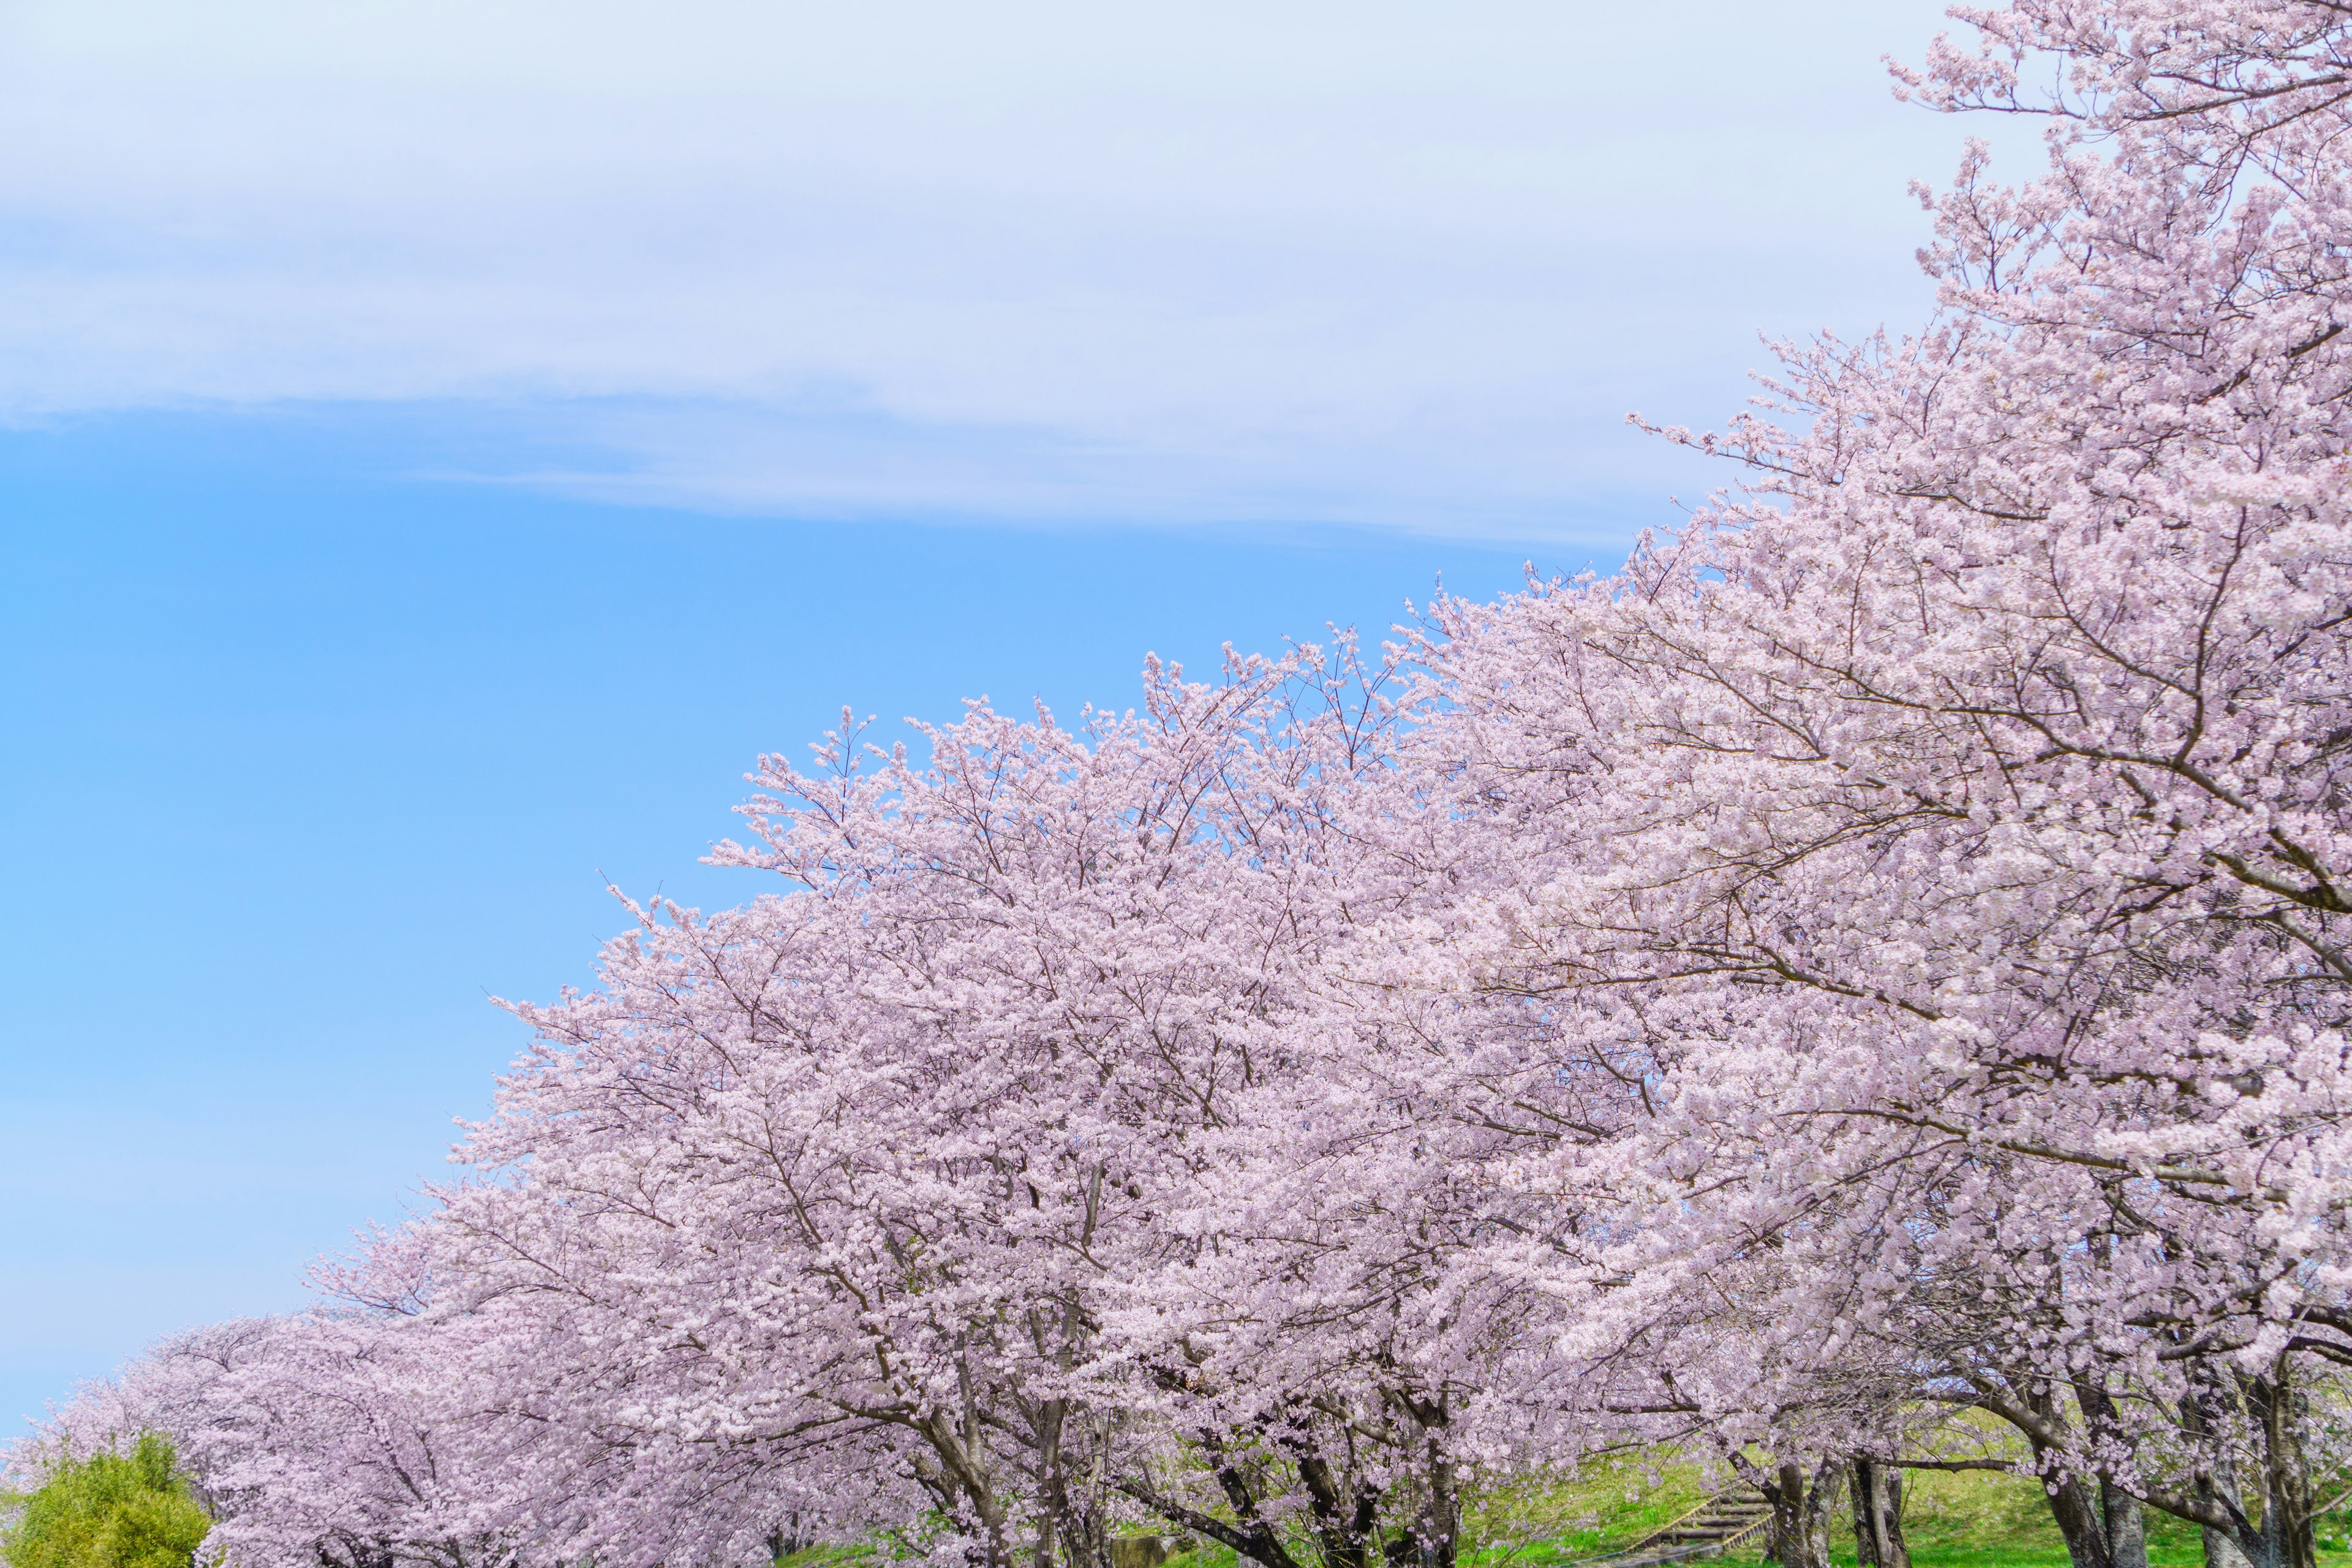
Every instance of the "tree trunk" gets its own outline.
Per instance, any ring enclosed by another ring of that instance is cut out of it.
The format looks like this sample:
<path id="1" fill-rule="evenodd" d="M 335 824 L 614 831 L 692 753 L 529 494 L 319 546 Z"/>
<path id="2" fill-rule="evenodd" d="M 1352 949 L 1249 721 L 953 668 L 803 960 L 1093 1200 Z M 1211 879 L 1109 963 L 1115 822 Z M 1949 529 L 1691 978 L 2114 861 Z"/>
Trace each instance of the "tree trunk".
<path id="1" fill-rule="evenodd" d="M 2115 1568 L 2110 1560 L 2106 1529 L 2094 1486 L 2079 1475 L 2067 1474 L 2053 1486 L 2045 1480 L 2044 1486 L 2053 1519 L 2065 1543 L 2073 1568 Z"/>
<path id="2" fill-rule="evenodd" d="M 2271 1548 L 2273 1568 L 2315 1568 L 2316 1555 L 2307 1469 L 2299 1435 L 2301 1395 L 2294 1384 L 2292 1363 L 2282 1354 L 2270 1379 L 2253 1380 L 2252 1403 L 2261 1417 L 2264 1453 L 2265 1486 L 2263 1536 Z"/>
<path id="3" fill-rule="evenodd" d="M 1438 1438 L 1433 1433 L 1426 1442 L 1430 1476 L 1430 1494 L 1423 1524 L 1423 1568 L 1456 1568 L 1460 1531 L 1460 1504 L 1451 1461 L 1444 1457 Z"/>
<path id="4" fill-rule="evenodd" d="M 2100 1486 L 2104 1529 L 2111 1568 L 2148 1568 L 2145 1528 L 2145 1509 L 2139 1499 L 2104 1479 Z"/>
<path id="5" fill-rule="evenodd" d="M 2242 1549 L 2233 1533 L 2207 1526 L 2200 1531 L 2208 1568 L 2257 1568 L 2252 1560 Z"/>
<path id="6" fill-rule="evenodd" d="M 2139 1500 L 2102 1476 L 2098 1483 L 2097 1503 L 2100 1527 L 2110 1568 L 2147 1568 L 2144 1506 Z M 2124 1429 L 2116 1404 L 2104 1387 L 2088 1380 L 2077 1387 L 2076 1397 L 2094 1443 L 2130 1447 L 2132 1436 Z"/>
<path id="7" fill-rule="evenodd" d="M 1809 1477 L 1801 1466 L 1792 1461 L 1783 1462 L 1760 1487 L 1773 1510 L 1770 1555 L 1785 1568 L 1831 1568 L 1828 1524 L 1847 1473 L 1847 1465 L 1824 1459 Z"/>
<path id="8" fill-rule="evenodd" d="M 2192 1371 L 2192 1390 L 2181 1402 L 2182 1429 L 2201 1454 L 2192 1479 L 2192 1492 L 2200 1505 L 2219 1510 L 2235 1522 L 2231 1529 L 2200 1526 L 2208 1568 L 2279 1568 L 2269 1527 L 2278 1517 L 2274 1509 L 2259 1528 L 2244 1509 L 2226 1436 L 2232 1415 L 2229 1394 L 2219 1372 L 2210 1365 Z"/>
<path id="9" fill-rule="evenodd" d="M 1780 1466 L 1761 1487 L 1772 1511 L 1769 1533 L 1767 1558 L 1786 1567 L 1791 1563 L 1791 1552 L 1801 1553 L 1802 1513 L 1802 1472 L 1794 1463 Z"/>
<path id="10" fill-rule="evenodd" d="M 1856 1457 L 1852 1482 L 1858 1568 L 1911 1568 L 1900 1524 L 1902 1473 L 1897 1466 L 1881 1464 L 1866 1457 Z"/>

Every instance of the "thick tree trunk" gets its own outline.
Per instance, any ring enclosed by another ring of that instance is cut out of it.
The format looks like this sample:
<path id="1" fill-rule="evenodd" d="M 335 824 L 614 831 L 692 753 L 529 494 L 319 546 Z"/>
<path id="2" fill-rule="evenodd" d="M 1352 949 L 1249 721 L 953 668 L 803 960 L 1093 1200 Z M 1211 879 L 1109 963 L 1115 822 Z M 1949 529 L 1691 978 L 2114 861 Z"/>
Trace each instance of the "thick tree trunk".
<path id="1" fill-rule="evenodd" d="M 1759 1485 L 1772 1510 L 1766 1555 L 1771 1561 L 1789 1567 L 1791 1551 L 1801 1552 L 1802 1516 L 1802 1471 L 1790 1463 L 1781 1466 Z"/>
<path id="2" fill-rule="evenodd" d="M 2053 1516 L 2065 1543 L 2073 1568 L 2112 1568 L 2106 1531 L 2094 1484 L 2078 1475 L 2066 1475 L 2053 1487 L 2044 1482 Z"/>
<path id="3" fill-rule="evenodd" d="M 2209 1527 L 2200 1530 L 2207 1568 L 2256 1568 L 2254 1562 L 2242 1549 L 2235 1535 L 2231 1532 Z"/>
<path id="4" fill-rule="evenodd" d="M 2281 1568 L 2275 1532 L 2282 1515 L 2275 1507 L 2266 1510 L 2263 1521 L 2257 1526 L 2244 1507 L 2225 1435 L 2233 1415 L 2229 1392 L 2217 1371 L 2209 1366 L 2193 1382 L 2191 1393 L 2181 1402 L 2182 1430 L 2202 1452 L 2190 1489 L 2199 1505 L 2221 1512 L 2233 1521 L 2233 1528 L 2200 1527 L 2208 1568 Z M 2245 1380 L 2240 1380 L 2239 1393 L 2246 1393 Z"/>
<path id="5" fill-rule="evenodd" d="M 1783 1462 L 1760 1487 L 1773 1510 L 1770 1555 L 1785 1568 L 1830 1568 L 1829 1521 L 1847 1473 L 1846 1465 L 1824 1459 L 1810 1475 L 1796 1462 Z"/>
<path id="6" fill-rule="evenodd" d="M 1911 1568 L 1900 1524 L 1902 1473 L 1897 1466 L 1881 1464 L 1866 1457 L 1856 1457 L 1852 1482 L 1858 1568 Z"/>
<path id="7" fill-rule="evenodd" d="M 1044 1401 L 1028 1411 L 1040 1486 L 1041 1512 L 1034 1552 L 1034 1568 L 1054 1568 L 1057 1544 L 1067 1542 L 1070 1527 L 1070 1501 L 1061 1467 L 1060 1441 L 1066 1408 L 1058 1401 Z"/>
<path id="8" fill-rule="evenodd" d="M 2294 1385 L 2292 1363 L 2283 1354 L 2271 1379 L 2253 1380 L 2252 1403 L 2261 1417 L 2264 1451 L 2265 1488 L 2263 1535 L 2271 1549 L 2273 1568 L 2315 1568 L 2316 1556 L 2307 1468 L 2300 1438 L 2300 1395 Z"/>
<path id="9" fill-rule="evenodd" d="M 2148 1568 L 2145 1528 L 2145 1509 L 2140 1500 L 2103 1479 L 2100 1489 L 2104 1527 L 2111 1568 Z"/>
<path id="10" fill-rule="evenodd" d="M 2097 1505 L 2100 1525 L 2109 1568 L 2147 1568 L 2144 1507 L 2140 1500 L 2102 1477 L 2097 1485 Z M 2123 1427 L 2116 1404 L 2104 1388 L 2087 1381 L 2076 1390 L 2077 1401 L 2094 1442 L 2130 1447 L 2131 1436 Z"/>
<path id="11" fill-rule="evenodd" d="M 1444 1457 L 1436 1436 L 1433 1433 L 1426 1443 L 1430 1479 L 1429 1502 L 1423 1516 L 1422 1568 L 1456 1568 L 1460 1531 L 1460 1503 L 1452 1465 Z"/>

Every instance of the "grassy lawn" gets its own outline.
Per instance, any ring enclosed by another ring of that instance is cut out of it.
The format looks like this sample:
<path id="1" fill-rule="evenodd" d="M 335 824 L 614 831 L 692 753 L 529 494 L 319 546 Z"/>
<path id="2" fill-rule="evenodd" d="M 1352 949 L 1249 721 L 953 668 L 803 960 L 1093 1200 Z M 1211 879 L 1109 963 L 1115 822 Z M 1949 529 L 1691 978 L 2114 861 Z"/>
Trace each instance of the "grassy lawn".
<path id="1" fill-rule="evenodd" d="M 1699 1507 L 1709 1496 L 1702 1476 L 1695 1467 L 1628 1458 L 1589 1466 L 1573 1479 L 1523 1484 L 1489 1493 L 1465 1512 L 1466 1558 L 1478 1568 L 1549 1568 L 1619 1548 L 1643 1539 Z"/>

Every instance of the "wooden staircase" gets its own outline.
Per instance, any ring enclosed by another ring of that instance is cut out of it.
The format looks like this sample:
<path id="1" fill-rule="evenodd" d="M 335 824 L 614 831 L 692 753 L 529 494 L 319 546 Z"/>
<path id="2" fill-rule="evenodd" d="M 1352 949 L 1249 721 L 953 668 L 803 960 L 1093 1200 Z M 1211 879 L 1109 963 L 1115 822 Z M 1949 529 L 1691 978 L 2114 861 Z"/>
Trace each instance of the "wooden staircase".
<path id="1" fill-rule="evenodd" d="M 1770 1523 L 1771 1510 L 1764 1497 L 1750 1489 L 1740 1488 L 1723 1492 L 1622 1552 L 1591 1561 L 1607 1568 L 1643 1568 L 1685 1560 L 1716 1556 L 1764 1530 Z"/>

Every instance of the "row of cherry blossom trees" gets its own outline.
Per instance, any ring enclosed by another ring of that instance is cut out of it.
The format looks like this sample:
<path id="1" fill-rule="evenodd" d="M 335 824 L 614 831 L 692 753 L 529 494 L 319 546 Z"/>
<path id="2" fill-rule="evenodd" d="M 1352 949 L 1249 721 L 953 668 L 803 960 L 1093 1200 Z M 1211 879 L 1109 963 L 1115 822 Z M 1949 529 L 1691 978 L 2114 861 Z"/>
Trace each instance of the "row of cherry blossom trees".
<path id="1" fill-rule="evenodd" d="M 910 752 L 873 748 L 846 720 L 807 770 L 763 758 L 746 843 L 718 851 L 783 889 L 724 914 L 635 905 L 594 989 L 512 1009 L 537 1035 L 430 1214 L 320 1273 L 329 1306 L 189 1334 L 80 1398 L 16 1454 L 20 1470 L 146 1428 L 173 1436 L 236 1564 L 717 1563 L 877 1532 L 943 1562 L 1102 1568 L 1116 1527 L 1151 1521 L 1215 1539 L 1263 1568 L 1453 1568 L 1480 1489 L 1630 1448 L 1670 1447 L 1769 1496 L 1781 1562 L 1813 1568 L 1848 1477 L 1869 1552 L 1894 1568 L 1890 1479 L 1916 1465 L 2011 1467 L 2041 1479 L 2077 1568 L 2144 1568 L 2150 1511 L 2200 1528 L 2214 1563 L 2305 1568 L 2352 1458 L 2352 10 L 2331 0 L 2017 0 L 1900 81 L 1933 108 L 2040 117 L 2047 172 L 1998 185 L 1979 148 L 1931 207 L 1940 313 L 1919 337 L 1788 346 L 1763 407 L 1714 437 L 1663 432 L 1739 464 L 1742 483 L 1612 574 L 1434 606 L 1379 658 L 1308 647 L 1197 683 L 1152 665 L 1140 709 L 1066 726 L 973 708 Z"/>

